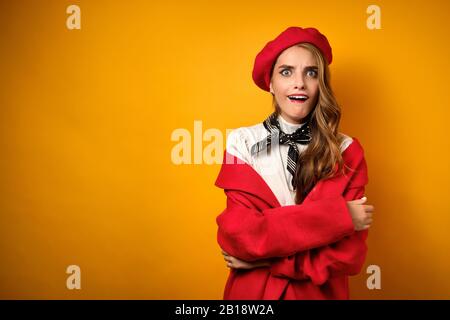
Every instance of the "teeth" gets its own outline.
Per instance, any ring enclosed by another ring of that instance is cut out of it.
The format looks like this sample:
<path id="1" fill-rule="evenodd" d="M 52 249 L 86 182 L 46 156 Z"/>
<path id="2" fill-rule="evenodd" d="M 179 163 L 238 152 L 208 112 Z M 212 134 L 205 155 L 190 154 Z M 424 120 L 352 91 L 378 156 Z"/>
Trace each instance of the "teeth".
<path id="1" fill-rule="evenodd" d="M 301 96 L 288 96 L 289 98 L 299 100 L 306 100 L 307 98 L 307 96 L 303 95 L 299 95 Z"/>

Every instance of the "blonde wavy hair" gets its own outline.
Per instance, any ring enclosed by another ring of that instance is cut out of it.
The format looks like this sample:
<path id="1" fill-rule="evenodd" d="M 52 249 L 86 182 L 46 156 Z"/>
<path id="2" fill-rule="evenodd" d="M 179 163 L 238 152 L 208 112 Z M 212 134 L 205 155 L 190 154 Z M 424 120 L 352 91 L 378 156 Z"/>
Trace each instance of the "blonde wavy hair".
<path id="1" fill-rule="evenodd" d="M 296 184 L 296 189 L 295 204 L 302 203 L 308 194 L 320 180 L 330 178 L 340 173 L 345 174 L 344 168 L 346 167 L 341 154 L 340 146 L 344 138 L 338 131 L 341 115 L 341 110 L 334 96 L 330 83 L 330 73 L 328 65 L 321 52 L 318 48 L 309 43 L 301 43 L 296 46 L 305 48 L 311 52 L 315 58 L 318 68 L 319 94 L 316 105 L 307 116 L 311 131 L 312 139 L 305 150 L 300 153 L 296 172 L 294 177 Z M 280 108 L 273 95 L 272 104 L 278 114 L 280 114 Z M 277 61 L 272 65 L 271 76 L 272 78 L 273 69 Z"/>

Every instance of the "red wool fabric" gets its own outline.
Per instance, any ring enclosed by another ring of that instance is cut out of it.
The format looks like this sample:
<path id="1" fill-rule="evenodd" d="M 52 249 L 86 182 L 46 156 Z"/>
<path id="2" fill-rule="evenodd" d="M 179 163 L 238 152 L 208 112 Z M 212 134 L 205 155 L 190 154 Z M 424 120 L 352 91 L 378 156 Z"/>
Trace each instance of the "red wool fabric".
<path id="1" fill-rule="evenodd" d="M 225 151 L 223 164 L 215 183 L 217 187 L 224 189 L 227 199 L 226 209 L 215 218 L 218 226 L 217 240 L 220 247 L 229 254 L 245 261 L 253 261 L 261 259 L 270 259 L 272 263 L 270 267 L 261 267 L 250 269 L 231 269 L 225 287 L 223 299 L 227 300 L 330 299 L 349 299 L 348 276 L 358 274 L 363 267 L 367 251 L 366 239 L 369 230 L 355 231 L 346 202 L 361 198 L 364 194 L 368 179 L 367 167 L 362 146 L 356 138 L 352 137 L 353 141 L 342 154 L 344 162 L 347 166 L 345 174 L 318 182 L 300 205 L 281 206 L 270 188 L 259 174 L 249 165 Z"/>

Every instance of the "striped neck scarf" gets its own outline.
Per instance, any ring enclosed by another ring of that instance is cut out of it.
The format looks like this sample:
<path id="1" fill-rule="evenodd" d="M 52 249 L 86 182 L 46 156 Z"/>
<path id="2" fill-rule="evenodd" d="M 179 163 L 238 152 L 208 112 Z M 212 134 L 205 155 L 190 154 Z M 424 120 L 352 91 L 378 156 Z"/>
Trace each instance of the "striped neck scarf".
<path id="1" fill-rule="evenodd" d="M 311 140 L 311 132 L 309 123 L 304 124 L 304 125 L 291 134 L 287 134 L 281 130 L 278 120 L 278 114 L 274 111 L 263 123 L 264 126 L 269 133 L 267 137 L 253 145 L 251 148 L 251 154 L 252 156 L 267 148 L 267 151 L 270 152 L 271 144 L 272 139 L 278 137 L 279 144 L 285 144 L 289 145 L 287 163 L 287 170 L 291 173 L 292 177 L 291 183 L 294 189 L 296 188 L 295 181 L 295 175 L 299 156 L 299 152 L 296 143 L 304 145 L 308 144 Z"/>

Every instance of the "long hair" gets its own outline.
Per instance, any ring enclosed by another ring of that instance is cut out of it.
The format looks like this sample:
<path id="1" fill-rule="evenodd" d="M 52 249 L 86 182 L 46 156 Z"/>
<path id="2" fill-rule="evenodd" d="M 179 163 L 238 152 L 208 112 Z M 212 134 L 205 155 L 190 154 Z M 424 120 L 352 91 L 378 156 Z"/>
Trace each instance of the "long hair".
<path id="1" fill-rule="evenodd" d="M 308 194 L 320 180 L 330 178 L 340 172 L 344 173 L 344 162 L 341 154 L 340 145 L 345 137 L 338 132 L 341 114 L 341 110 L 334 96 L 330 83 L 330 73 L 329 68 L 320 50 L 310 43 L 301 43 L 296 46 L 308 49 L 314 56 L 318 66 L 318 72 L 319 92 L 317 102 L 315 106 L 307 116 L 307 120 L 310 126 L 312 139 L 304 151 L 300 153 L 294 178 L 296 183 L 296 189 L 295 204 L 302 203 Z M 272 103 L 277 113 L 280 114 L 280 108 L 273 95 Z M 272 67 L 271 78 L 273 71 L 276 61 Z"/>

